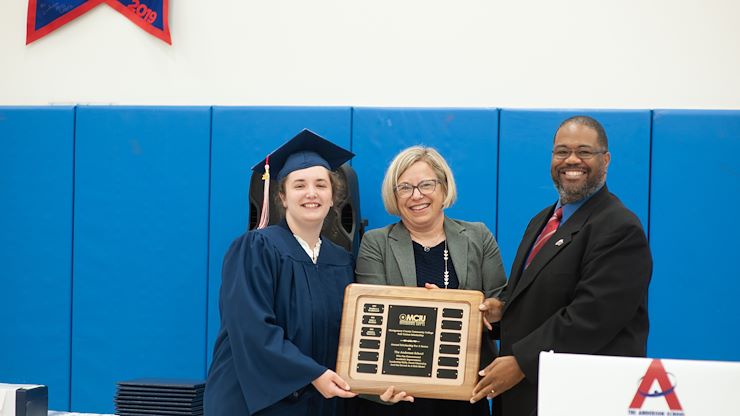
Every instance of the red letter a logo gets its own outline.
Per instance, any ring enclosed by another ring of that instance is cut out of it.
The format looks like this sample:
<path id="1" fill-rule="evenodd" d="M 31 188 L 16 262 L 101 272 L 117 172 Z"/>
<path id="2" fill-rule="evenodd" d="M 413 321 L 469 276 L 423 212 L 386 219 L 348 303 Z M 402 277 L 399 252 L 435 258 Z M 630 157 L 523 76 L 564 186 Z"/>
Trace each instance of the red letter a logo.
<path id="1" fill-rule="evenodd" d="M 630 406 L 630 409 L 637 409 L 641 408 L 646 397 L 664 397 L 670 409 L 676 411 L 683 411 L 678 399 L 674 390 L 675 386 L 671 384 L 667 374 L 660 360 L 655 358 L 651 363 L 640 384 Z M 648 391 L 656 379 L 660 387 L 661 391 L 652 392 Z"/>

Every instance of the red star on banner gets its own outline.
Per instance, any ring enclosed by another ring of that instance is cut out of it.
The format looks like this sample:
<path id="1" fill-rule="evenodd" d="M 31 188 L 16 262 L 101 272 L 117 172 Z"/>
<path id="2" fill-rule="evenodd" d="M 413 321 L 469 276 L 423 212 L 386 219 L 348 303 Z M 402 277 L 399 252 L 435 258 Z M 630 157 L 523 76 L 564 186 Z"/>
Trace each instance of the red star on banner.
<path id="1" fill-rule="evenodd" d="M 78 17 L 102 3 L 106 3 L 118 11 L 140 27 L 152 35 L 171 45 L 171 39 L 168 21 L 168 0 L 29 0 L 29 5 L 27 21 L 27 44 L 39 39 Z"/>

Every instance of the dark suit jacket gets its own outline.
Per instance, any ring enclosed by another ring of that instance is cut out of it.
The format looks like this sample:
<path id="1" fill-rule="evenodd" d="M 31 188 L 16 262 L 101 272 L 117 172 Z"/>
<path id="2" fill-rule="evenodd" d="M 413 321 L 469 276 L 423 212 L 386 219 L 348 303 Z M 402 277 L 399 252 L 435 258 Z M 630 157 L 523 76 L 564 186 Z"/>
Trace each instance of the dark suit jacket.
<path id="1" fill-rule="evenodd" d="M 507 282 L 498 246 L 490 231 L 483 223 L 461 221 L 445 217 L 444 226 L 449 252 L 459 280 L 459 289 L 476 290 L 483 292 L 486 298 L 498 296 Z M 360 283 L 417 287 L 417 280 L 411 236 L 401 221 L 379 229 L 371 230 L 363 236 L 356 266 L 356 281 Z M 486 335 L 483 340 L 481 351 L 481 367 L 485 367 L 496 356 L 496 346 L 492 339 Z"/>
<path id="2" fill-rule="evenodd" d="M 526 378 L 500 397 L 503 416 L 536 415 L 539 353 L 545 351 L 625 356 L 645 356 L 648 331 L 647 293 L 652 271 L 652 258 L 646 237 L 638 218 L 630 211 L 605 186 L 586 202 L 558 229 L 524 271 L 523 265 L 532 245 L 554 210 L 554 206 L 544 209 L 530 221 L 517 252 L 509 283 L 502 296 L 505 301 L 501 323 L 501 355 L 514 355 Z"/>

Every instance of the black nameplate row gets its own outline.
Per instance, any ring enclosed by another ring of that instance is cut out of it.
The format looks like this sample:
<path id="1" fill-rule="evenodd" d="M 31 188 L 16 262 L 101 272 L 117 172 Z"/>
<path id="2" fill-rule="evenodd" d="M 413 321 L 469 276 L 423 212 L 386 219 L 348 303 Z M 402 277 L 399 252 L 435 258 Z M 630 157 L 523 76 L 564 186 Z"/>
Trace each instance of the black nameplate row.
<path id="1" fill-rule="evenodd" d="M 462 329 L 462 323 L 461 321 L 453 320 L 442 320 L 442 322 L 441 326 L 443 330 L 458 330 L 458 331 Z"/>
<path id="2" fill-rule="evenodd" d="M 372 338 L 378 338 L 382 335 L 383 314 L 386 306 L 382 304 L 372 304 L 368 303 L 363 305 L 363 310 L 361 336 L 359 343 L 359 349 L 380 350 L 380 340 Z M 377 374 L 378 371 L 379 351 L 358 351 L 358 361 L 366 361 L 371 363 L 357 363 L 357 372 L 362 373 Z"/>
<path id="3" fill-rule="evenodd" d="M 437 372 L 437 378 L 444 379 L 456 379 L 458 374 L 457 370 L 447 369 L 438 369 Z"/>
<path id="4" fill-rule="evenodd" d="M 455 355 L 459 355 L 460 351 L 460 346 L 458 345 L 445 344 L 441 344 L 439 350 L 440 353 L 445 354 Z"/>
<path id="5" fill-rule="evenodd" d="M 443 319 L 441 323 L 442 332 L 440 334 L 440 341 L 444 344 L 440 344 L 439 353 L 443 354 L 460 355 L 460 345 L 462 337 L 461 331 L 462 329 L 462 319 L 464 314 L 462 309 L 448 308 L 443 308 L 442 313 Z M 458 357 L 440 356 L 437 362 L 438 367 L 453 367 L 451 368 L 438 368 L 437 373 L 437 378 L 448 379 L 456 379 L 458 374 L 457 367 L 459 367 L 460 361 Z"/>
<path id="6" fill-rule="evenodd" d="M 458 357 L 454 357 L 441 356 L 438 360 L 438 366 L 447 367 L 458 367 L 459 363 L 459 361 Z"/>
<path id="7" fill-rule="evenodd" d="M 363 373 L 376 374 L 379 367 L 375 364 L 359 363 L 357 365 L 357 372 L 359 373 Z"/>
<path id="8" fill-rule="evenodd" d="M 359 347 L 361 348 L 368 349 L 379 349 L 380 345 L 380 341 L 379 340 L 371 339 L 360 339 L 360 343 Z"/>
<path id="9" fill-rule="evenodd" d="M 385 305 L 379 304 L 365 304 L 363 309 L 364 313 L 383 314 Z"/>
<path id="10" fill-rule="evenodd" d="M 380 337 L 382 332 L 382 328 L 368 327 L 362 327 L 361 332 L 361 336 L 366 337 L 364 336 L 371 337 Z"/>
<path id="11" fill-rule="evenodd" d="M 452 332 L 442 332 L 440 336 L 440 340 L 443 342 L 448 342 L 459 343 L 461 340 L 461 335 L 460 333 Z"/>
<path id="12" fill-rule="evenodd" d="M 382 325 L 383 319 L 382 315 L 363 315 L 362 322 L 365 325 Z"/>
<path id="13" fill-rule="evenodd" d="M 462 319 L 463 317 L 463 310 L 461 309 L 456 309 L 444 308 L 443 311 L 443 318 L 451 318 Z"/>
<path id="14" fill-rule="evenodd" d="M 358 360 L 362 361 L 366 361 L 377 362 L 379 357 L 379 353 L 378 352 L 366 351 L 360 351 L 358 354 Z"/>

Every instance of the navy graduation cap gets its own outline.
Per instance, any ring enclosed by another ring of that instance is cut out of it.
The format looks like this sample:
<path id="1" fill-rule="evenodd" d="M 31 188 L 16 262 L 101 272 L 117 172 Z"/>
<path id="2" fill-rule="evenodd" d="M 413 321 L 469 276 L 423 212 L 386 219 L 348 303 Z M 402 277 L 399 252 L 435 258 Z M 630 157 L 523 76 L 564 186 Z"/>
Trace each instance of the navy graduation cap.
<path id="1" fill-rule="evenodd" d="M 276 180 L 281 180 L 291 172 L 302 169 L 315 166 L 322 166 L 330 170 L 334 170 L 353 157 L 353 153 L 327 140 L 310 130 L 304 129 L 291 139 L 272 152 L 264 159 L 253 166 L 252 170 L 258 172 L 277 171 Z"/>
<path id="2" fill-rule="evenodd" d="M 260 221 L 257 228 L 264 228 L 269 221 L 269 195 L 270 171 L 277 171 L 276 180 L 280 181 L 293 171 L 316 166 L 321 166 L 333 171 L 353 157 L 353 153 L 325 139 L 308 129 L 304 129 L 291 139 L 272 152 L 265 158 L 251 168 L 256 172 L 263 172 L 262 178 L 264 182 L 263 206 Z"/>

